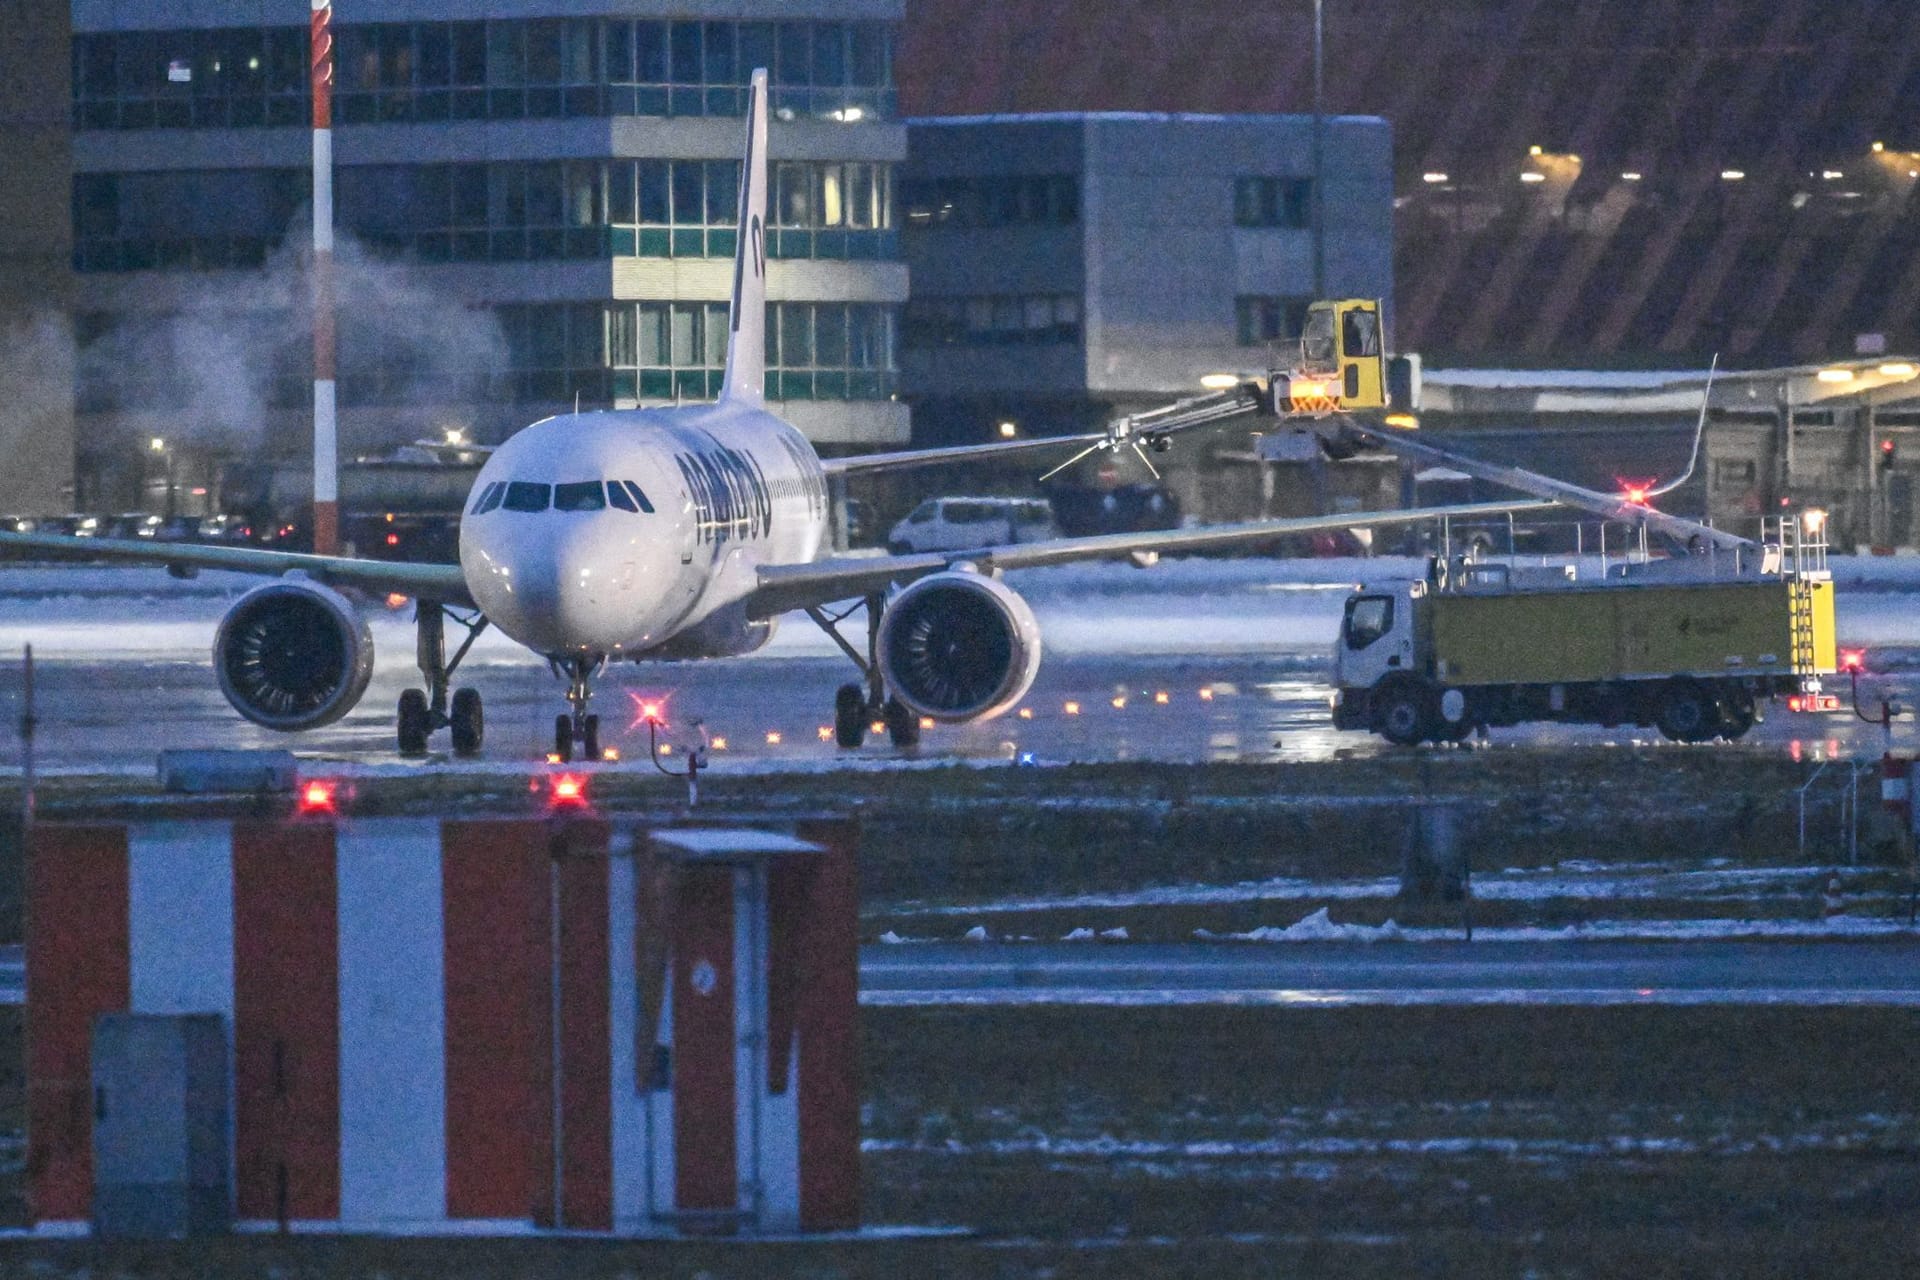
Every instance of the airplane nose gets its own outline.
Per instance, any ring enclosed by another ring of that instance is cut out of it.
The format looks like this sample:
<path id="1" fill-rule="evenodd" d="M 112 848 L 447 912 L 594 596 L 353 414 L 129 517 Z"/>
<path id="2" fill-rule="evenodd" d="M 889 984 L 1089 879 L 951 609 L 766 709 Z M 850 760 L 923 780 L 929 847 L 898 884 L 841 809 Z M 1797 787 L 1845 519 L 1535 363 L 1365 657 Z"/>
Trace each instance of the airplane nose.
<path id="1" fill-rule="evenodd" d="M 512 571 L 511 620 L 496 619 L 515 639 L 544 652 L 614 652 L 631 643 L 638 601 L 621 588 L 625 563 L 620 545 L 610 545 L 606 523 L 589 518 L 549 518 L 552 524 L 538 537 L 528 537 L 517 547 Z"/>

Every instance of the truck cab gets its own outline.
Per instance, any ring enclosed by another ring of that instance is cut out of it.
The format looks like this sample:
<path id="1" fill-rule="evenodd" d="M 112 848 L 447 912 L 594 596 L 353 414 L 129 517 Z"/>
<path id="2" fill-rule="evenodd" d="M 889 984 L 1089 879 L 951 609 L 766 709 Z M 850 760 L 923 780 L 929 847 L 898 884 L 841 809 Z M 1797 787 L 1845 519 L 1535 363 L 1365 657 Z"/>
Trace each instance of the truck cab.
<path id="1" fill-rule="evenodd" d="M 1318 416 L 1337 412 L 1412 411 L 1417 408 L 1418 365 L 1414 357 L 1387 358 L 1383 303 L 1377 299 L 1318 300 L 1309 306 L 1301 335 L 1298 358 L 1293 367 L 1274 371 L 1270 380 L 1268 410 L 1280 417 Z"/>

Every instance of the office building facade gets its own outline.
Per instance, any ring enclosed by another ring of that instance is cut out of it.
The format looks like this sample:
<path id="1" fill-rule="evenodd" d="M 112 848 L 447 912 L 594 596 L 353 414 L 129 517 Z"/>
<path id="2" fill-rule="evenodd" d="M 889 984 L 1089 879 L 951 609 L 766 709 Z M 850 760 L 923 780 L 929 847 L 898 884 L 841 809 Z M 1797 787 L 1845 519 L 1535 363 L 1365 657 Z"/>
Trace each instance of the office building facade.
<path id="1" fill-rule="evenodd" d="M 771 70 L 773 111 L 767 391 L 775 407 L 825 448 L 895 444 L 908 438 L 907 411 L 897 397 L 896 329 L 907 286 L 893 215 L 895 169 L 906 153 L 890 70 L 901 0 L 596 0 L 385 0 L 376 6 L 345 0 L 334 9 L 336 206 L 342 446 L 347 457 L 450 431 L 484 442 L 562 408 L 639 406 L 714 395 L 724 353 L 746 84 L 755 66 Z M 73 224 L 81 422 L 101 488 L 126 487 L 113 462 L 146 439 L 205 441 L 215 452 L 301 456 L 308 427 L 309 5 L 303 0 L 73 0 Z"/>

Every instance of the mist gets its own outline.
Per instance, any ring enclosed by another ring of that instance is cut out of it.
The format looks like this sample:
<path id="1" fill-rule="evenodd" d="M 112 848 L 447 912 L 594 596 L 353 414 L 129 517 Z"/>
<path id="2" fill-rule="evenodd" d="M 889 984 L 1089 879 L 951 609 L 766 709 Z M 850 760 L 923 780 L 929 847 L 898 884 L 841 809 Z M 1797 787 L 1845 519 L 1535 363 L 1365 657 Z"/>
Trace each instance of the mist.
<path id="1" fill-rule="evenodd" d="M 156 287 L 180 292 L 178 309 L 123 312 L 105 318 L 106 330 L 82 334 L 77 359 L 80 411 L 165 411 L 168 435 L 218 450 L 274 447 L 268 429 L 271 414 L 301 414 L 310 404 L 312 341 L 309 314 L 311 254 L 304 214 L 260 269 L 168 274 L 156 278 Z M 491 308 L 474 307 L 432 282 L 430 269 L 379 252 L 344 234 L 336 239 L 334 290 L 338 315 L 343 450 L 369 450 L 403 442 L 417 433 L 417 415 L 392 413 L 393 426 L 369 432 L 363 421 L 385 409 L 433 405 L 470 405 L 487 397 L 488 379 L 508 366 L 507 343 Z"/>

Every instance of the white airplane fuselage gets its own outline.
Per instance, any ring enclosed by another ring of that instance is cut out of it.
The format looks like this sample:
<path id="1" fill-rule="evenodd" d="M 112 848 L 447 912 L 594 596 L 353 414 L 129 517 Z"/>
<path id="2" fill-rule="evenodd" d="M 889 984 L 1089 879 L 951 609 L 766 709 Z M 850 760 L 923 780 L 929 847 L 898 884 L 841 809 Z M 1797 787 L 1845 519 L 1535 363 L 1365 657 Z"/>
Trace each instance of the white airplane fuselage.
<path id="1" fill-rule="evenodd" d="M 756 405 L 727 400 L 698 406 L 575 413 L 536 421 L 496 449 L 476 479 L 459 533 L 462 572 L 476 605 L 508 637 L 542 654 L 634 657 L 665 649 L 677 657 L 721 655 L 751 649 L 738 605 L 756 584 L 759 565 L 811 562 L 819 551 L 828 523 L 826 478 L 812 446 L 797 429 Z"/>

